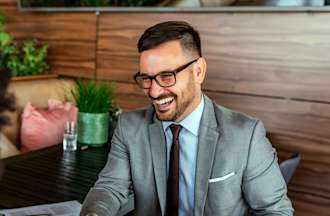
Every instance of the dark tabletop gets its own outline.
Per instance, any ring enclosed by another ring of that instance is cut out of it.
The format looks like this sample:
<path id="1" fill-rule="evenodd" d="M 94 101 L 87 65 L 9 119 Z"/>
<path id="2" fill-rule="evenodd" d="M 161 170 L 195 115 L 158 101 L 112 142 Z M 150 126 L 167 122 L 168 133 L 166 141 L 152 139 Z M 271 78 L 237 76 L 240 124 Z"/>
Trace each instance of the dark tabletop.
<path id="1" fill-rule="evenodd" d="M 0 208 L 14 208 L 41 204 L 45 204 L 73 200 L 77 200 L 82 203 L 86 195 L 97 179 L 98 174 L 104 166 L 106 162 L 109 149 L 107 146 L 99 148 L 91 148 L 81 151 L 67 153 L 62 151 L 62 145 L 58 145 L 28 153 L 8 158 L 3 161 L 5 165 L 5 172 L 0 182 Z"/>

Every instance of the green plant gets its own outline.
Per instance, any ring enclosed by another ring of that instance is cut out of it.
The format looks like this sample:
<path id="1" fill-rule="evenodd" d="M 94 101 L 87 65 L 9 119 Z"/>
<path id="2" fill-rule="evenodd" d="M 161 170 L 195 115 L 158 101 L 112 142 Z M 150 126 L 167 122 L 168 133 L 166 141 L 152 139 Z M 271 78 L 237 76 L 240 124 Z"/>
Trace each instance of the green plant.
<path id="1" fill-rule="evenodd" d="M 35 75 L 44 73 L 49 67 L 45 60 L 46 59 L 48 46 L 46 45 L 38 47 L 36 40 L 28 40 L 24 42 L 22 47 L 19 50 L 13 38 L 9 33 L 5 32 L 5 17 L 0 14 L 0 68 L 8 68 L 12 71 L 12 76 L 18 76 Z"/>
<path id="2" fill-rule="evenodd" d="M 12 54 L 12 55 L 9 59 L 7 64 L 8 68 L 10 68 L 13 76 L 19 76 L 36 75 L 45 73 L 49 68 L 49 67 L 45 60 L 47 56 L 48 45 L 44 45 L 40 47 L 37 46 L 37 44 L 36 40 L 27 40 L 29 41 L 25 41 L 20 51 Z"/>
<path id="3" fill-rule="evenodd" d="M 0 31 L 3 31 L 5 23 L 5 17 L 4 16 L 0 14 Z"/>
<path id="4" fill-rule="evenodd" d="M 111 118 L 116 119 L 119 109 L 114 100 L 114 89 L 113 85 L 103 82 L 97 83 L 94 81 L 87 81 L 77 80 L 74 87 L 71 91 L 71 94 L 80 112 L 87 113 L 102 113 L 109 112 Z"/>
<path id="5" fill-rule="evenodd" d="M 8 33 L 0 31 L 0 67 L 2 68 L 6 68 L 9 57 L 13 54 L 17 52 L 16 44 L 14 43 L 13 39 Z"/>
<path id="6" fill-rule="evenodd" d="M 5 17 L 0 14 L 0 68 L 5 68 L 7 67 L 7 63 L 10 56 L 17 52 L 17 48 L 13 38 L 11 35 L 4 31 L 5 27 Z"/>
<path id="7" fill-rule="evenodd" d="M 85 5 L 85 7 L 98 6 L 96 7 L 108 6 L 108 2 L 104 0 L 81 0 L 76 3 L 76 4 L 84 7 Z"/>

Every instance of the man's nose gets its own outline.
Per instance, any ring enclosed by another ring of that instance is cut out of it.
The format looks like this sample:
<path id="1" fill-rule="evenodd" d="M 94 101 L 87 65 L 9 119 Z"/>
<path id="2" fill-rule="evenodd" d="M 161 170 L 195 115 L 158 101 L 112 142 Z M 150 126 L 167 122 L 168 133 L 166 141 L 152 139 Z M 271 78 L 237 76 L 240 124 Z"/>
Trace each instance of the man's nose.
<path id="1" fill-rule="evenodd" d="M 164 88 L 159 85 L 155 79 L 154 78 L 151 82 L 151 86 L 149 90 L 149 96 L 153 97 L 151 98 L 156 98 L 160 96 L 163 93 L 164 89 Z"/>

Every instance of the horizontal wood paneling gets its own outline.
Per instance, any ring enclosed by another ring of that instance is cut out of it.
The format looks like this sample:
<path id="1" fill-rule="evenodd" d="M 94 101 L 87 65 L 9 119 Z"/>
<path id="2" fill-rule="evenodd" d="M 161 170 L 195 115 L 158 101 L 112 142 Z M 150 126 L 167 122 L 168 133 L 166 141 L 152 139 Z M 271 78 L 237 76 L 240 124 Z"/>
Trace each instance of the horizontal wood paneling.
<path id="1" fill-rule="evenodd" d="M 117 16 L 114 14 L 101 14 L 99 18 L 99 33 L 98 48 L 97 77 L 101 79 L 106 79 L 114 81 L 129 81 L 133 82 L 132 78 L 134 74 L 138 69 L 138 56 L 136 46 L 136 42 L 140 33 L 145 26 L 144 22 L 135 22 L 133 18 L 128 24 L 125 16 Z M 120 22 L 125 26 L 120 26 L 118 22 Z"/>
<path id="2" fill-rule="evenodd" d="M 90 42 L 86 43 L 86 42 L 73 39 L 72 41 L 59 41 L 55 40 L 49 42 L 51 47 L 49 50 L 49 58 L 51 66 L 52 71 L 58 74 L 79 77 L 94 78 L 95 74 L 95 62 L 96 58 L 95 51 L 95 42 Z"/>
<path id="3" fill-rule="evenodd" d="M 327 21 L 330 17 L 329 13 L 213 13 L 209 14 L 201 13 L 194 14 L 188 13 L 163 13 L 159 14 L 153 13 L 117 13 L 115 14 L 101 14 L 98 47 L 98 59 L 97 76 L 102 79 L 122 81 L 132 80 L 132 76 L 138 69 L 138 55 L 136 49 L 136 43 L 139 37 L 147 27 L 158 22 L 168 20 L 186 20 L 199 30 L 202 38 L 204 54 L 208 63 L 208 71 L 204 87 L 209 90 L 281 97 L 298 99 L 324 101 L 330 102 L 330 91 L 329 78 L 330 63 L 326 54 L 330 48 L 330 43 L 327 38 L 330 33 L 330 26 Z"/>
<path id="4" fill-rule="evenodd" d="M 205 93 L 219 104 L 231 109 L 249 114 L 262 120 L 268 133 L 267 135 L 278 152 L 280 161 L 287 158 L 294 152 L 300 152 L 302 155 L 302 161 L 289 185 L 289 193 L 294 205 L 296 209 L 296 215 L 301 216 L 320 215 L 318 216 L 328 215 L 328 205 L 330 202 L 330 136 L 329 132 L 330 124 L 330 105 L 305 101 L 294 101 L 272 98 L 267 98 L 244 95 L 232 94 L 227 94 L 211 91 L 205 91 Z M 117 82 L 116 98 L 120 106 L 125 110 L 142 107 L 148 104 L 147 98 L 140 89 L 133 84 Z"/>
<path id="5" fill-rule="evenodd" d="M 6 10 L 15 8 L 17 4 L 15 0 L 1 0 L 0 3 L 1 12 L 4 12 Z"/>
<path id="6" fill-rule="evenodd" d="M 296 210 L 295 214 L 293 215 L 298 216 L 327 216 L 329 215 L 329 207 L 328 207 L 330 204 L 329 199 L 321 198 L 323 197 L 318 197 L 308 194 L 306 194 L 298 192 L 294 192 L 290 190 L 289 191 L 289 195 L 294 201 L 294 206 Z"/>
<path id="7" fill-rule="evenodd" d="M 330 67 L 330 63 L 324 54 L 330 47 L 330 42 L 326 39 L 330 31 L 330 27 L 326 24 L 326 20 L 330 18 L 330 14 L 284 13 L 279 14 L 273 13 L 266 14 L 237 14 L 217 16 L 210 20 L 214 22 L 207 22 L 203 29 L 205 55 L 209 63 L 208 74 L 205 85 L 208 89 L 240 93 L 245 93 L 311 100 L 330 101 L 329 81 L 330 77 L 329 71 Z"/>
<path id="8" fill-rule="evenodd" d="M 145 106 L 149 104 L 147 98 L 144 94 L 141 89 L 140 89 L 134 84 L 128 83 L 124 83 L 116 82 L 115 87 L 115 95 L 116 101 L 121 108 L 125 111 L 126 111 L 139 108 Z"/>
<path id="9" fill-rule="evenodd" d="M 6 0 L 0 2 L 0 9 L 7 18 L 7 26 L 6 30 L 13 35 L 18 42 L 28 39 L 37 38 L 40 42 L 49 44 L 49 54 L 48 61 L 51 67 L 51 73 L 66 75 L 86 77 L 87 78 L 93 78 L 95 74 L 96 48 L 96 15 L 93 13 L 38 13 L 18 12 L 16 8 L 16 0 Z"/>

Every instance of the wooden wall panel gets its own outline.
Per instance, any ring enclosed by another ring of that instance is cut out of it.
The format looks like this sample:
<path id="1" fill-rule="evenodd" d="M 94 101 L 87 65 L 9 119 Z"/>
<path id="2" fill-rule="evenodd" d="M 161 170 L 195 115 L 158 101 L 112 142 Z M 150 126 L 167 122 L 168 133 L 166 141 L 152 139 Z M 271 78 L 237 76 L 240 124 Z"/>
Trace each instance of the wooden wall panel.
<path id="1" fill-rule="evenodd" d="M 140 108 L 149 104 L 148 99 L 141 90 L 135 84 L 127 83 L 123 83 L 117 82 L 115 86 L 115 91 L 116 101 L 121 108 L 125 111 Z"/>
<path id="2" fill-rule="evenodd" d="M 330 33 L 330 26 L 327 21 L 330 17 L 330 13 L 208 13 L 177 13 L 173 14 L 169 13 L 118 13 L 114 14 L 100 14 L 100 31 L 98 45 L 98 63 L 97 76 L 102 79 L 122 81 L 132 80 L 132 76 L 138 69 L 138 55 L 136 49 L 136 43 L 145 28 L 160 21 L 171 20 L 186 20 L 196 27 L 201 33 L 204 54 L 208 63 L 208 71 L 204 87 L 208 90 L 280 97 L 307 100 L 325 101 L 330 103 L 330 86 L 327 82 L 330 78 L 330 62 L 326 54 L 330 48 L 330 42 L 327 38 Z M 310 86 L 307 90 L 305 86 Z"/>
<path id="3" fill-rule="evenodd" d="M 73 76 L 79 76 L 88 78 L 92 78 L 95 76 L 96 46 L 96 24 L 97 18 L 95 13 L 38 13 L 18 12 L 16 8 L 16 0 L 2 0 L 0 3 L 0 9 L 7 18 L 7 31 L 11 33 L 19 42 L 26 39 L 36 38 L 42 42 L 49 44 L 49 54 L 48 61 L 51 67 L 51 73 Z"/>
<path id="4" fill-rule="evenodd" d="M 53 72 L 57 74 L 79 77 L 92 78 L 96 77 L 95 76 L 95 59 L 96 57 L 95 52 L 95 42 L 76 41 L 78 40 L 68 41 L 59 41 L 55 40 L 51 42 L 51 47 L 49 50 L 49 56 L 51 67 Z"/>
<path id="5" fill-rule="evenodd" d="M 324 53 L 330 48 L 330 44 L 326 38 L 330 31 L 330 27 L 325 22 L 330 16 L 329 14 L 323 13 L 312 15 L 305 13 L 269 13 L 267 14 L 236 14 L 214 17 L 213 22 L 208 22 L 203 31 L 205 44 L 204 48 L 206 57 L 209 61 L 209 68 L 206 83 L 207 88 L 211 90 L 217 89 L 223 91 L 290 98 L 325 101 L 330 102 L 330 94 L 328 82 L 330 78 L 329 70 L 330 68 L 330 63 Z M 215 28 L 217 23 L 219 28 Z"/>
<path id="6" fill-rule="evenodd" d="M 316 197 L 312 195 L 308 194 L 297 193 L 290 190 L 289 192 L 289 196 L 294 200 L 294 206 L 296 210 L 295 214 L 293 215 L 298 216 L 328 216 L 329 208 L 328 206 L 330 205 L 329 199 L 324 198 L 320 197 Z"/>

